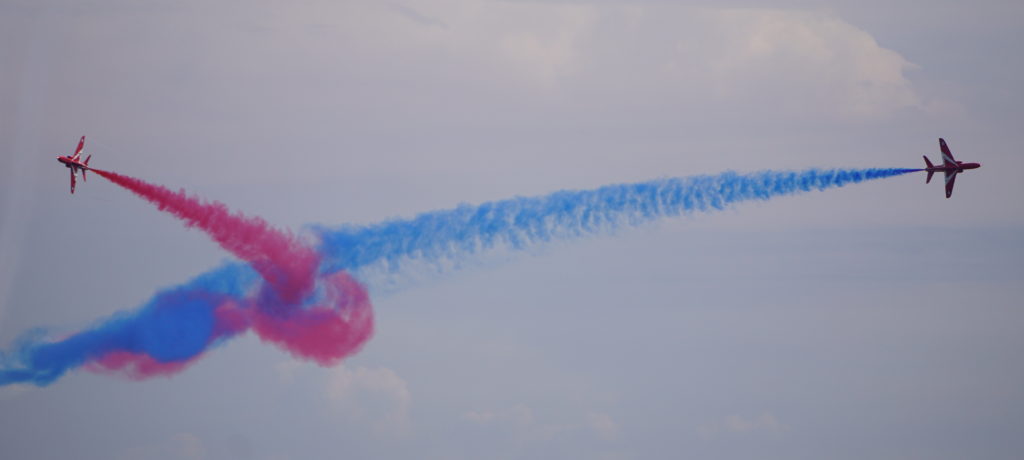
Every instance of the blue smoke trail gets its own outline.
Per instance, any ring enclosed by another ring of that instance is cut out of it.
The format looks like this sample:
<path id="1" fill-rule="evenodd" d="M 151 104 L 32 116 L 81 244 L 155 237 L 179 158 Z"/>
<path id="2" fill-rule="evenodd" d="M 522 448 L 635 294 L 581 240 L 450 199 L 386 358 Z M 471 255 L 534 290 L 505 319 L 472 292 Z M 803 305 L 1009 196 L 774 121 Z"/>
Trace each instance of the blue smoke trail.
<path id="1" fill-rule="evenodd" d="M 368 226 L 312 227 L 321 239 L 321 274 L 345 270 L 356 272 L 381 262 L 396 271 L 404 260 L 418 259 L 433 263 L 502 246 L 520 250 L 539 243 L 610 231 L 625 225 L 631 226 L 687 213 L 716 211 L 743 201 L 760 200 L 895 176 L 920 170 L 891 168 L 887 169 L 813 169 L 797 172 L 765 171 L 747 174 L 731 172 L 608 186 L 585 191 L 560 191 L 541 197 L 511 199 L 424 213 L 409 220 L 392 220 Z M 259 277 L 247 264 L 229 263 L 181 285 L 163 290 L 135 312 L 115 314 L 86 330 L 60 341 L 47 341 L 44 330 L 32 330 L 17 339 L 10 353 L 0 353 L 0 386 L 16 383 L 48 385 L 67 372 L 114 349 L 145 353 L 161 362 L 181 362 L 196 357 L 213 332 L 212 310 L 221 298 L 241 296 L 259 282 Z"/>
<path id="2" fill-rule="evenodd" d="M 321 238 L 322 272 L 343 269 L 357 272 L 364 267 L 382 262 L 396 270 L 403 260 L 420 259 L 431 262 L 502 246 L 519 250 L 534 244 L 609 231 L 624 225 L 634 226 L 662 218 L 700 211 L 707 212 L 724 209 L 731 204 L 752 200 L 768 200 L 774 197 L 830 188 L 919 171 L 915 169 L 886 168 L 882 169 L 811 169 L 799 172 L 764 171 L 746 174 L 727 172 L 721 174 L 662 179 L 630 184 L 609 185 L 593 190 L 555 192 L 546 196 L 503 200 L 474 206 L 463 205 L 454 209 L 424 213 L 410 220 L 393 220 L 367 226 L 346 226 L 336 229 L 320 226 L 312 227 Z"/>
<path id="3" fill-rule="evenodd" d="M 202 352 L 214 328 L 213 310 L 225 298 L 236 298 L 242 296 L 248 288 L 258 282 L 259 277 L 248 265 L 232 263 L 213 270 L 179 286 L 160 291 L 142 307 L 132 312 L 119 312 L 98 322 L 92 327 L 59 341 L 48 341 L 46 329 L 29 330 L 16 339 L 11 353 L 0 353 L 0 386 L 15 383 L 30 383 L 40 386 L 48 385 L 68 371 L 115 350 L 145 353 L 162 362 L 184 362 Z"/>

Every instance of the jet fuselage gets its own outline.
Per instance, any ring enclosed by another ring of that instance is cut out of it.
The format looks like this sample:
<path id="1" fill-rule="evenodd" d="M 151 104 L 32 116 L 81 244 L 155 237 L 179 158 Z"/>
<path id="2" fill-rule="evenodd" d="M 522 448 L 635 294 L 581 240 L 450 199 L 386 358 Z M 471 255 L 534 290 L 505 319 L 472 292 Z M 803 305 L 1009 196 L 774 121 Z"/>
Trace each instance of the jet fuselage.
<path id="1" fill-rule="evenodd" d="M 973 162 L 967 163 L 958 161 L 956 166 L 951 165 L 947 166 L 946 165 L 929 167 L 924 169 L 926 171 L 939 172 L 950 171 L 954 171 L 958 173 L 964 172 L 964 170 L 972 169 L 976 169 L 980 167 L 980 163 Z"/>
<path id="2" fill-rule="evenodd" d="M 80 168 L 86 170 L 90 168 L 83 163 L 75 160 L 68 156 L 58 156 L 56 160 L 65 165 L 68 169 Z"/>

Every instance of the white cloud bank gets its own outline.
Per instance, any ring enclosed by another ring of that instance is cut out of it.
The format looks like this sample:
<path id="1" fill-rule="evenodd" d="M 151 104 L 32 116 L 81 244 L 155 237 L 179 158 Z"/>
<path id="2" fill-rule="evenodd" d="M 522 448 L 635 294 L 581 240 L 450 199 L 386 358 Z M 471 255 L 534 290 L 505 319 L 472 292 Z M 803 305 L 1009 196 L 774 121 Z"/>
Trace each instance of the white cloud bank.
<path id="1" fill-rule="evenodd" d="M 600 105 L 609 101 L 626 110 L 636 104 L 680 103 L 725 104 L 727 109 L 756 108 L 759 113 L 790 113 L 860 119 L 885 116 L 901 109 L 923 106 L 905 72 L 915 66 L 896 51 L 884 48 L 867 32 L 828 13 L 795 10 L 702 8 L 670 4 L 561 4 L 496 2 L 479 0 L 448 0 L 444 1 L 406 1 L 398 7 L 372 3 L 347 3 L 321 17 L 325 21 L 336 20 L 341 40 L 333 43 L 354 47 L 335 51 L 339 57 L 358 57 L 364 69 L 413 70 L 423 80 L 435 79 L 542 95 L 557 100 Z"/>
<path id="2" fill-rule="evenodd" d="M 581 117 L 595 110 L 627 116 L 635 111 L 655 109 L 701 116 L 716 115 L 733 118 L 789 115 L 861 120 L 888 116 L 901 109 L 931 107 L 933 101 L 923 101 L 905 73 L 916 66 L 896 51 L 881 46 L 870 33 L 830 13 L 798 10 L 713 8 L 658 2 L 648 4 L 505 2 L 486 0 L 408 0 L 393 2 L 359 1 L 309 3 L 300 8 L 273 6 L 229 11 L 237 20 L 207 24 L 209 15 L 189 15 L 210 6 L 183 7 L 185 26 L 196 30 L 194 51 L 182 56 L 168 55 L 155 65 L 187 73 L 182 77 L 215 92 L 219 99 L 238 99 L 234 110 L 259 110 L 269 106 L 300 111 L 317 107 L 338 110 L 345 107 L 362 115 L 423 117 L 428 112 L 432 118 L 529 115 Z M 179 34 L 162 23 L 142 24 L 153 34 Z"/>
<path id="3" fill-rule="evenodd" d="M 794 11 L 748 10 L 723 10 L 711 14 L 718 28 L 729 32 L 728 37 L 711 58 L 712 65 L 711 76 L 718 82 L 717 89 L 726 96 L 760 100 L 774 91 L 793 94 L 794 98 L 777 98 L 786 109 L 831 112 L 838 115 L 856 117 L 875 117 L 908 107 L 920 106 L 920 100 L 903 72 L 915 66 L 897 52 L 881 47 L 870 34 L 837 18 L 825 14 Z"/>

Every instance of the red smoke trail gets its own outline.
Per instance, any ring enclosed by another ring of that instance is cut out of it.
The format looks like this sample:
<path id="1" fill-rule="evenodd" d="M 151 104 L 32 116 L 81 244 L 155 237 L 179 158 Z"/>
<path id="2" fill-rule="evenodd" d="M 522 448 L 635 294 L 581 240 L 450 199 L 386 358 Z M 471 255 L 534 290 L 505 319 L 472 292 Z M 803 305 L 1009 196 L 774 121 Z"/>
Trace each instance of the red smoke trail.
<path id="1" fill-rule="evenodd" d="M 276 344 L 299 358 L 312 360 L 322 365 L 330 365 L 357 351 L 372 336 L 373 326 L 372 306 L 366 289 L 346 273 L 339 271 L 317 277 L 320 255 L 289 233 L 278 231 L 261 219 L 230 212 L 223 203 L 206 202 L 181 190 L 177 192 L 133 178 L 106 171 L 93 169 L 97 174 L 129 190 L 182 220 L 189 226 L 203 230 L 222 247 L 250 264 L 264 279 L 274 295 L 263 289 L 243 299 L 227 298 L 212 306 L 213 325 L 200 352 L 183 360 L 161 361 L 146 353 L 126 350 L 111 351 L 90 361 L 86 366 L 91 371 L 122 374 L 134 380 L 176 373 L 198 359 L 210 346 L 252 328 L 262 340 Z M 318 285 L 317 295 L 311 296 Z M 313 304 L 303 305 L 304 300 Z"/>
<path id="2" fill-rule="evenodd" d="M 111 172 L 93 169 L 93 171 L 156 205 L 160 210 L 169 212 L 184 221 L 186 225 L 198 227 L 209 235 L 222 247 L 251 265 L 275 290 L 285 304 L 295 304 L 311 292 L 319 260 L 318 254 L 313 250 L 301 244 L 289 233 L 284 233 L 273 228 L 261 218 L 245 216 L 239 213 L 232 214 L 224 204 L 217 202 L 206 202 L 181 190 L 174 192 L 167 188 Z"/>
<path id="3" fill-rule="evenodd" d="M 369 339 L 373 329 L 373 318 L 368 294 L 365 288 L 343 271 L 325 276 L 323 280 L 324 298 L 316 304 L 284 317 L 266 313 L 266 309 L 251 309 L 252 327 L 263 340 L 276 343 L 298 357 L 313 360 L 322 365 L 331 365 L 360 348 Z"/>

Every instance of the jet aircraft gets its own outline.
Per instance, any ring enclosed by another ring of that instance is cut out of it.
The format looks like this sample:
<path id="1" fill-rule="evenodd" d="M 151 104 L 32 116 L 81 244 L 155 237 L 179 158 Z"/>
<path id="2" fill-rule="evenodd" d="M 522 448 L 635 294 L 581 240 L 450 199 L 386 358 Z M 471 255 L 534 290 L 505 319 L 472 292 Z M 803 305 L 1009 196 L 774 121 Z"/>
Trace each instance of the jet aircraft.
<path id="1" fill-rule="evenodd" d="M 84 162 L 81 161 L 81 156 L 84 146 L 85 136 L 82 136 L 74 153 L 69 156 L 58 156 L 57 159 L 60 163 L 64 164 L 70 171 L 70 190 L 72 194 L 74 193 L 76 184 L 76 173 L 81 170 L 83 181 L 86 181 L 86 171 L 90 169 L 88 165 L 91 155 L 87 156 Z"/>
<path id="2" fill-rule="evenodd" d="M 968 169 L 975 169 L 980 167 L 980 163 L 966 163 L 955 160 L 951 152 L 944 139 L 940 138 L 939 141 L 943 159 L 942 165 L 935 165 L 924 155 L 926 166 L 925 170 L 928 174 L 926 180 L 926 185 L 932 179 L 932 175 L 936 172 L 944 172 L 945 178 L 945 191 L 947 199 L 951 197 L 955 181 L 956 174 L 963 172 Z"/>

